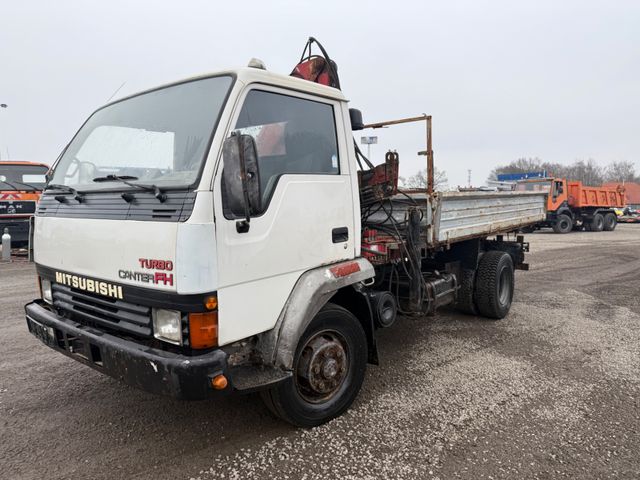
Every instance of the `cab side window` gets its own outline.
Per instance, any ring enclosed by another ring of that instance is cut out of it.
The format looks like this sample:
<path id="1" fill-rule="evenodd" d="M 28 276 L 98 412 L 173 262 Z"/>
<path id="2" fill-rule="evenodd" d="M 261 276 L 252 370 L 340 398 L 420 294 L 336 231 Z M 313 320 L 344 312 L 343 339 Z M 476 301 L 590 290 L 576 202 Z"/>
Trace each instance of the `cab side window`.
<path id="1" fill-rule="evenodd" d="M 259 166 L 262 203 L 267 206 L 279 179 L 282 174 L 339 174 L 339 163 L 334 108 L 329 104 L 258 90 L 253 90 L 248 93 L 238 119 L 235 130 L 254 137 L 257 149 Z"/>

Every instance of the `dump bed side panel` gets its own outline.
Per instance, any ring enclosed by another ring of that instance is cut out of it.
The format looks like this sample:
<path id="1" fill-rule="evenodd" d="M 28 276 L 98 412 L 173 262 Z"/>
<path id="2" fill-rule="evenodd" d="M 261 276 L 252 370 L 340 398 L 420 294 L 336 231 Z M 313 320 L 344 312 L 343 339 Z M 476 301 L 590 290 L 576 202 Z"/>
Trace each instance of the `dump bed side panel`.
<path id="1" fill-rule="evenodd" d="M 441 192 L 430 198 L 423 192 L 405 192 L 384 201 L 382 205 L 373 209 L 373 213 L 367 215 L 368 226 L 375 229 L 377 225 L 382 225 L 404 236 L 409 210 L 417 208 L 421 211 L 421 223 L 422 236 L 429 247 L 436 247 L 441 244 L 453 243 L 471 238 L 481 238 L 495 234 L 511 232 L 523 227 L 543 221 L 546 217 L 546 192 L 513 192 Z"/>
<path id="2" fill-rule="evenodd" d="M 576 208 L 595 207 L 622 207 L 625 205 L 624 190 L 622 189 L 584 186 L 581 182 L 568 182 L 568 201 L 569 205 Z"/>
<path id="3" fill-rule="evenodd" d="M 441 194 L 435 218 L 434 235 L 435 243 L 453 242 L 469 238 L 516 230 L 522 227 L 545 220 L 546 214 L 546 194 L 541 192 L 452 192 Z"/>

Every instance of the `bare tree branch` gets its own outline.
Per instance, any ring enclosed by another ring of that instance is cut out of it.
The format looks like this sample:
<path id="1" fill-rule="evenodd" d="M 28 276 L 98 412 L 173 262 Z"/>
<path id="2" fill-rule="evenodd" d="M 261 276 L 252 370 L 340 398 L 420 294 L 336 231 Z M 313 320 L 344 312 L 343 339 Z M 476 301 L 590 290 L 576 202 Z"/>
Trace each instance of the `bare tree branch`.
<path id="1" fill-rule="evenodd" d="M 427 186 L 427 178 L 426 169 L 423 169 L 411 176 L 407 177 L 399 177 L 399 183 L 402 187 L 414 189 L 425 189 Z M 436 167 L 434 170 L 434 190 L 445 190 L 448 186 L 448 179 L 445 171 L 441 170 Z"/>

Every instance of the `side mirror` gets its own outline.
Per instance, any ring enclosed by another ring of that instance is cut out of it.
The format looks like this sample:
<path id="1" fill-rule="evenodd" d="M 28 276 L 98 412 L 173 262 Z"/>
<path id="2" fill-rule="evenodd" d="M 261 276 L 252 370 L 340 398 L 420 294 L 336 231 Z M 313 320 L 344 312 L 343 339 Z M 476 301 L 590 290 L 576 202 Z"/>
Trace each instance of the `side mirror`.
<path id="1" fill-rule="evenodd" d="M 349 110 L 350 120 L 352 131 L 358 131 L 364 129 L 364 125 L 362 116 L 362 112 L 358 109 L 350 108 Z"/>
<path id="2" fill-rule="evenodd" d="M 262 213 L 262 205 L 260 189 L 260 179 L 256 145 L 253 136 L 235 132 L 223 142 L 223 185 L 226 205 L 234 216 L 242 217 L 246 219 L 235 223 L 238 233 L 248 232 L 251 215 Z"/>

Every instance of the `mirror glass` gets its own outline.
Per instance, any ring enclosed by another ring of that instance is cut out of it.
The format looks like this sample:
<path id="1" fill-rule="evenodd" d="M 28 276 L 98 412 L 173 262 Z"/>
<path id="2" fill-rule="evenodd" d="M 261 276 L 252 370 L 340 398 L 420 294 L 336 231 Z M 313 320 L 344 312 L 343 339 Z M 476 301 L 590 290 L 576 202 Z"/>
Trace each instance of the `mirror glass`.
<path id="1" fill-rule="evenodd" d="M 256 145 L 253 136 L 235 133 L 230 137 L 226 139 L 223 146 L 223 183 L 225 207 L 236 217 L 248 217 L 262 213 L 262 208 L 260 190 L 260 179 Z"/>

